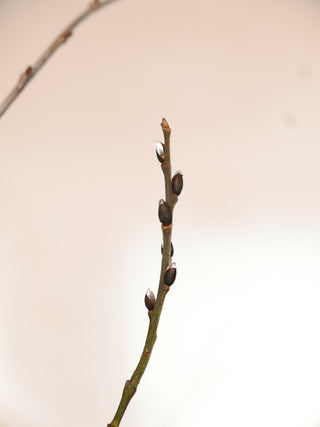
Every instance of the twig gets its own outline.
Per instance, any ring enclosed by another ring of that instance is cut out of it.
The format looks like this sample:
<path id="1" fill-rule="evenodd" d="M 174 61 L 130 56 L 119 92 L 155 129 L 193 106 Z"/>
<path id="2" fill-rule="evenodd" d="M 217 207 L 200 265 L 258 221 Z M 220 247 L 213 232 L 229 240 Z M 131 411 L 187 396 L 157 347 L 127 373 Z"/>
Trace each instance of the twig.
<path id="1" fill-rule="evenodd" d="M 107 427 L 118 427 L 129 403 L 136 391 L 140 381 L 149 361 L 153 347 L 157 337 L 157 330 L 164 301 L 169 289 L 175 278 L 175 267 L 171 267 L 172 245 L 171 246 L 172 224 L 172 217 L 174 206 L 178 199 L 173 190 L 172 191 L 170 149 L 170 138 L 171 130 L 165 118 L 161 124 L 165 140 L 164 149 L 164 157 L 160 161 L 165 180 L 166 206 L 167 211 L 162 211 L 159 207 L 159 218 L 162 223 L 163 244 L 161 270 L 158 291 L 156 301 L 153 309 L 148 312 L 149 316 L 149 326 L 143 351 L 138 364 L 130 380 L 126 381 L 123 391 L 122 397 L 116 413 L 112 421 Z M 182 175 L 177 173 L 180 183 L 180 191 L 176 191 L 179 195 L 182 187 Z"/>
<path id="2" fill-rule="evenodd" d="M 85 19 L 100 8 L 109 4 L 116 0 L 95 0 L 90 3 L 88 7 L 64 29 L 53 42 L 36 61 L 32 66 L 28 66 L 19 79 L 16 85 L 5 99 L 0 106 L 0 119 L 9 107 L 15 100 L 21 92 L 41 68 L 44 64 L 63 43 L 71 36 L 74 29 Z"/>

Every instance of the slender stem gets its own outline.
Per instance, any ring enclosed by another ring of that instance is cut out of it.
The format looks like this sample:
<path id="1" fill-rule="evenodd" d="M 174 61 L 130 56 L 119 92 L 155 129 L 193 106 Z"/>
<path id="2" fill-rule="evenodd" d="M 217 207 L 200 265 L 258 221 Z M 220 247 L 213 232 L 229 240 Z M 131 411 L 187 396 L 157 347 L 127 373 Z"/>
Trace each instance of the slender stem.
<path id="1" fill-rule="evenodd" d="M 170 288 L 164 284 L 164 275 L 166 270 L 170 263 L 171 247 L 172 224 L 166 227 L 162 226 L 163 242 L 163 249 L 159 284 L 155 307 L 152 311 L 149 311 L 149 326 L 143 351 L 137 366 L 130 379 L 126 381 L 123 391 L 122 397 L 116 413 L 111 423 L 106 427 L 118 427 L 129 403 L 136 391 L 139 383 L 150 359 L 151 353 L 157 337 L 157 330 L 165 298 Z M 172 193 L 171 186 L 171 171 L 170 148 L 170 135 L 171 131 L 166 120 L 163 118 L 161 124 L 165 140 L 165 159 L 162 168 L 165 180 L 166 201 L 172 208 L 176 201 Z"/>
<path id="2" fill-rule="evenodd" d="M 63 43 L 72 35 L 72 31 L 85 19 L 94 12 L 116 0 L 93 0 L 89 6 L 64 29 L 43 53 L 32 66 L 28 66 L 24 72 L 21 75 L 17 83 L 8 95 L 0 105 L 0 119 L 6 111 L 15 100 L 21 92 L 41 68 L 44 64 Z"/>
<path id="3" fill-rule="evenodd" d="M 165 182 L 165 186 L 166 202 L 171 206 L 171 171 L 171 163 L 170 142 L 171 130 L 166 120 L 164 118 L 162 122 L 162 127 L 164 135 L 165 151 L 165 161 L 161 165 L 164 175 Z"/>
<path id="4" fill-rule="evenodd" d="M 162 121 L 162 127 L 164 135 L 165 145 L 165 161 L 161 165 L 163 171 L 165 182 L 165 186 L 166 202 L 170 207 L 173 212 L 173 210 L 175 205 L 178 199 L 176 195 L 173 194 L 171 187 L 171 175 L 172 171 L 171 164 L 171 157 L 170 142 L 171 130 L 165 118 Z"/>

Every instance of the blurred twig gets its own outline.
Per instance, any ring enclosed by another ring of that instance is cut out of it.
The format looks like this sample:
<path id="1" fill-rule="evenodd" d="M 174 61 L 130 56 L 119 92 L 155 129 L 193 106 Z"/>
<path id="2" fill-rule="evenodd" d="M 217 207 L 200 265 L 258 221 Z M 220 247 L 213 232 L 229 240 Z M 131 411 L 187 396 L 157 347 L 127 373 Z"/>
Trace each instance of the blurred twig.
<path id="1" fill-rule="evenodd" d="M 95 0 L 90 3 L 88 7 L 66 27 L 50 45 L 36 61 L 33 65 L 29 65 L 21 75 L 16 85 L 0 105 L 0 119 L 3 115 L 30 81 L 41 68 L 44 64 L 53 54 L 72 34 L 74 29 L 85 19 L 94 12 L 116 0 Z"/>

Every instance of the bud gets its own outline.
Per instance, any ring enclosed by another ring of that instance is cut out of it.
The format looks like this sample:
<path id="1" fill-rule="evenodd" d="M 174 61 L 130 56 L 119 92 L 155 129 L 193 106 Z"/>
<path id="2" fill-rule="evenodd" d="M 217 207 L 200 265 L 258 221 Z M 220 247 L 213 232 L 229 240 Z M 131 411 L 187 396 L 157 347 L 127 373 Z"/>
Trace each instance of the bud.
<path id="1" fill-rule="evenodd" d="M 174 250 L 172 242 L 171 241 L 170 256 L 171 257 L 172 257 L 174 253 Z M 163 242 L 161 245 L 161 254 L 163 254 Z"/>
<path id="2" fill-rule="evenodd" d="M 183 175 L 179 172 L 177 173 L 176 173 L 172 179 L 171 185 L 173 193 L 178 196 L 179 196 L 182 190 L 183 186 Z"/>
<path id="3" fill-rule="evenodd" d="M 144 301 L 145 303 L 146 308 L 150 311 L 152 311 L 154 307 L 156 302 L 155 297 L 153 291 L 148 288 L 146 292 Z"/>
<path id="4" fill-rule="evenodd" d="M 174 282 L 176 277 L 176 263 L 172 262 L 166 270 L 164 277 L 164 282 L 167 286 L 171 286 Z"/>
<path id="5" fill-rule="evenodd" d="M 158 215 L 160 222 L 165 226 L 169 226 L 172 222 L 172 215 L 171 210 L 168 204 L 162 199 L 159 202 Z"/>
<path id="6" fill-rule="evenodd" d="M 159 161 L 159 162 L 163 163 L 165 158 L 165 145 L 163 143 L 159 142 L 157 142 L 156 147 L 156 154 Z"/>
<path id="7" fill-rule="evenodd" d="M 171 130 L 167 121 L 165 118 L 162 118 L 162 122 L 161 124 L 163 131 L 168 131 L 170 132 Z"/>

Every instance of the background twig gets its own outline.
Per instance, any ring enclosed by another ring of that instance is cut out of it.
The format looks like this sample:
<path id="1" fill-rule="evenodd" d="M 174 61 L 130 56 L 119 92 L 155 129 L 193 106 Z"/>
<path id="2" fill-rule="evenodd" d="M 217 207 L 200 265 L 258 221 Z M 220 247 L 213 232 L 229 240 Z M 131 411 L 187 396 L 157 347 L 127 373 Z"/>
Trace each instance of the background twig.
<path id="1" fill-rule="evenodd" d="M 87 17 L 102 7 L 116 0 L 95 0 L 90 3 L 88 7 L 66 27 L 36 61 L 33 65 L 29 65 L 21 75 L 16 85 L 0 105 L 0 119 L 6 111 L 15 100 L 21 92 L 44 64 L 63 43 L 71 36 L 74 29 Z"/>
<path id="2" fill-rule="evenodd" d="M 118 427 L 129 403 L 136 391 L 138 385 L 146 368 L 150 358 L 153 347 L 157 337 L 157 330 L 164 301 L 167 294 L 173 281 L 168 282 L 166 279 L 166 274 L 170 265 L 172 255 L 171 250 L 172 218 L 173 208 L 178 198 L 173 193 L 171 186 L 171 171 L 170 148 L 170 138 L 171 130 L 165 118 L 161 124 L 164 135 L 165 142 L 164 159 L 161 165 L 165 180 L 166 201 L 171 221 L 168 225 L 164 225 L 159 213 L 159 218 L 162 223 L 163 243 L 161 268 L 159 284 L 157 296 L 154 308 L 148 312 L 149 316 L 149 327 L 143 351 L 138 364 L 131 378 L 125 384 L 121 400 L 116 413 L 111 423 L 106 427 Z M 182 175 L 181 177 L 181 186 L 182 184 Z M 175 276 L 175 267 L 174 269 L 174 278 Z"/>

